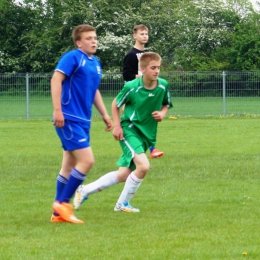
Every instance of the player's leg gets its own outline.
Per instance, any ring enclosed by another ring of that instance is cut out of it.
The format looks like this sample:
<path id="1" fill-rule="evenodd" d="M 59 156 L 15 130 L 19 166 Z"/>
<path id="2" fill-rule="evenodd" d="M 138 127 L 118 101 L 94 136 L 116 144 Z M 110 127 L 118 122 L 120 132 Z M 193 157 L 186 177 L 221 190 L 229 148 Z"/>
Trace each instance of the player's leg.
<path id="1" fill-rule="evenodd" d="M 102 176 L 97 180 L 93 182 L 86 185 L 81 185 L 77 188 L 73 202 L 74 206 L 74 208 L 78 210 L 84 201 L 88 199 L 89 195 L 102 191 L 105 189 L 109 188 L 120 182 L 125 182 L 128 176 L 131 172 L 131 170 L 125 167 L 120 167 L 119 170 L 110 172 Z"/>
<path id="2" fill-rule="evenodd" d="M 60 202 L 69 202 L 78 186 L 82 184 L 86 177 L 86 175 L 92 167 L 94 163 L 94 159 L 93 155 L 92 150 L 89 146 L 88 148 L 81 149 L 70 152 L 72 153 L 70 154 L 76 158 L 76 162 L 75 167 L 72 168 L 70 174 L 67 185 L 66 186 L 63 193 L 62 194 L 60 200 Z"/>
<path id="3" fill-rule="evenodd" d="M 94 159 L 93 155 L 92 150 L 89 146 L 88 148 L 81 149 L 70 152 L 71 156 L 74 156 L 76 159 L 76 165 L 72 169 L 69 177 L 68 182 L 60 198 L 60 203 L 56 203 L 54 209 L 61 217 L 67 221 L 75 223 L 83 223 L 77 219 L 76 218 L 72 210 L 72 205 L 70 204 L 69 203 L 78 186 L 82 184 L 82 183 L 85 179 L 86 175 L 86 173 L 90 170 L 94 163 Z"/>
<path id="4" fill-rule="evenodd" d="M 112 186 L 118 183 L 117 175 L 117 171 L 113 171 L 106 174 L 95 181 L 91 183 L 84 185 L 80 185 L 76 190 L 73 202 L 74 208 L 78 211 L 80 207 L 84 201 L 88 199 L 89 195 L 99 192 Z"/>
<path id="5" fill-rule="evenodd" d="M 143 179 L 148 171 L 150 167 L 149 161 L 144 152 L 140 154 L 135 154 L 133 161 L 137 168 L 133 171 L 131 173 L 126 180 L 123 190 L 120 196 L 114 209 L 115 211 L 134 212 L 139 212 L 140 210 L 136 208 L 134 208 L 130 205 L 130 201 L 140 186 Z"/>
<path id="6" fill-rule="evenodd" d="M 70 153 L 63 151 L 63 157 L 61 169 L 57 177 L 56 182 L 56 192 L 55 201 L 58 201 L 59 203 L 61 195 L 68 181 L 69 176 L 71 171 L 74 166 L 75 168 L 76 160 L 74 156 L 70 156 Z M 51 222 L 63 222 L 66 220 L 64 220 L 56 213 L 54 211 L 51 217 Z"/>
<path id="7" fill-rule="evenodd" d="M 71 153 L 67 151 L 63 151 L 63 156 L 61 169 L 59 174 L 57 177 L 56 194 L 55 201 L 60 201 L 60 198 L 63 191 L 68 181 L 70 174 L 71 171 L 76 164 L 76 159 Z"/>
<path id="8" fill-rule="evenodd" d="M 65 126 L 61 129 L 56 128 L 56 131 L 61 140 L 63 147 L 65 151 L 65 156 L 63 162 L 63 168 L 67 170 L 65 172 L 70 170 L 69 174 L 68 181 L 59 197 L 59 203 L 58 201 L 53 204 L 53 210 L 61 216 L 65 220 L 69 222 L 76 223 L 83 223 L 83 221 L 77 219 L 74 215 L 72 210 L 72 206 L 69 202 L 78 186 L 84 181 L 88 172 L 94 164 L 94 157 L 91 148 L 89 144 L 89 124 L 84 126 L 75 122 L 65 121 Z M 73 167 L 72 164 L 73 159 L 74 160 Z"/>

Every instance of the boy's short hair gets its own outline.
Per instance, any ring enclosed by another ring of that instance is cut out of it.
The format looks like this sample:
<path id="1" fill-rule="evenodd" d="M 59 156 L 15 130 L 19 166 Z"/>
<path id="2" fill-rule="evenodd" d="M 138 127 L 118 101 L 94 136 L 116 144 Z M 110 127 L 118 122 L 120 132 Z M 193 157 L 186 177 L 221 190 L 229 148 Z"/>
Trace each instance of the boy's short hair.
<path id="1" fill-rule="evenodd" d="M 92 26 L 87 24 L 83 24 L 81 25 L 77 25 L 79 26 L 75 27 L 72 33 L 73 42 L 77 48 L 76 44 L 76 40 L 77 41 L 81 40 L 81 36 L 83 32 L 87 32 L 92 31 L 96 32 L 95 28 Z"/>
<path id="2" fill-rule="evenodd" d="M 138 30 L 144 30 L 148 31 L 148 27 L 142 24 L 138 24 L 140 25 L 136 25 L 133 29 L 133 32 L 134 34 L 137 33 Z"/>
<path id="3" fill-rule="evenodd" d="M 158 53 L 152 52 L 145 52 L 145 54 L 144 52 L 140 58 L 140 67 L 144 67 L 143 68 L 147 67 L 150 62 L 151 61 L 155 60 L 156 61 L 161 61 L 161 57 Z"/>

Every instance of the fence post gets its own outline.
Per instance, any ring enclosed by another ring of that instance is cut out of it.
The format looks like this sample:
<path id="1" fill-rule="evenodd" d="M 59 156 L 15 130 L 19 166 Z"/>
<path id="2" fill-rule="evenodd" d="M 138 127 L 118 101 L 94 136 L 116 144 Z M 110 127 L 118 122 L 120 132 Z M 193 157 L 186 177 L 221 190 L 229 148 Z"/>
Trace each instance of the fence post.
<path id="1" fill-rule="evenodd" d="M 26 117 L 28 121 L 29 119 L 29 75 L 30 74 L 26 73 Z"/>
<path id="2" fill-rule="evenodd" d="M 226 116 L 226 74 L 224 70 L 222 74 L 223 76 L 223 87 L 222 85 L 223 91 L 223 108 L 222 106 L 223 111 L 223 115 Z"/>

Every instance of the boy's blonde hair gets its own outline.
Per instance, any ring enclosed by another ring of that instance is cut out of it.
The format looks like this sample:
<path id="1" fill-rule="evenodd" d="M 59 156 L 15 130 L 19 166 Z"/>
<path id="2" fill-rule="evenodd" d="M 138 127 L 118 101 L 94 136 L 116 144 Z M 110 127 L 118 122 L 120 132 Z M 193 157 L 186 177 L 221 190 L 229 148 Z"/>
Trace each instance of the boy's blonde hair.
<path id="1" fill-rule="evenodd" d="M 133 34 L 136 34 L 138 30 L 142 30 L 143 32 L 143 30 L 148 31 L 148 27 L 142 24 L 138 24 L 140 25 L 136 25 L 133 29 Z"/>
<path id="2" fill-rule="evenodd" d="M 144 52 L 140 58 L 140 67 L 144 68 L 147 67 L 151 60 L 152 61 L 160 61 L 161 63 L 161 57 L 158 53 L 152 52 L 145 52 L 145 54 Z"/>
<path id="3" fill-rule="evenodd" d="M 87 24 L 83 24 L 81 25 L 77 25 L 79 26 L 75 27 L 72 33 L 72 35 L 73 41 L 75 46 L 77 47 L 76 42 L 77 41 L 81 40 L 81 36 L 83 32 L 87 32 L 92 31 L 96 32 L 95 28 L 92 26 Z"/>

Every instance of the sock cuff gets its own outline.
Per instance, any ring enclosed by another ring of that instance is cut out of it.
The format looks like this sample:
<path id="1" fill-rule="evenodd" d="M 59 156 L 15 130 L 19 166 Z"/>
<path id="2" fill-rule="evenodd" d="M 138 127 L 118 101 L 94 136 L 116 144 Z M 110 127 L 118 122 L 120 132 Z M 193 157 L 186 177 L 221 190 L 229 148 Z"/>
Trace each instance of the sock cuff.
<path id="1" fill-rule="evenodd" d="M 77 170 L 74 168 L 73 168 L 70 175 L 77 179 L 84 181 L 86 177 L 87 176 L 81 173 Z"/>
<path id="2" fill-rule="evenodd" d="M 58 181 L 64 184 L 67 184 L 68 180 L 69 179 L 67 179 L 63 176 L 60 174 L 57 176 L 57 181 Z"/>
<path id="3" fill-rule="evenodd" d="M 130 172 L 132 173 L 128 176 L 136 183 L 141 183 L 142 179 L 137 178 L 135 174 L 133 173 L 135 172 Z"/>

